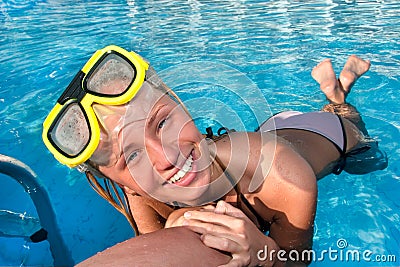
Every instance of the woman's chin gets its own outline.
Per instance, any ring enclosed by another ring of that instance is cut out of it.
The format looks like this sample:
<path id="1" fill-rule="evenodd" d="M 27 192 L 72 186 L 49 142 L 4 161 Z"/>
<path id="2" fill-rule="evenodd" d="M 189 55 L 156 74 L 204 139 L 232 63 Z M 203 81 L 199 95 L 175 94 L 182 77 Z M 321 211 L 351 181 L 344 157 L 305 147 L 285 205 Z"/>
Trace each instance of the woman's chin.
<path id="1" fill-rule="evenodd" d="M 209 187 L 209 183 L 204 184 L 200 184 L 194 184 L 190 186 L 185 187 L 181 186 L 173 186 L 163 190 L 164 191 L 158 193 L 154 192 L 152 195 L 152 197 L 162 202 L 170 204 L 178 205 L 182 204 L 192 206 L 199 206 L 208 202 L 203 200 L 206 198 L 204 197 L 207 193 Z"/>

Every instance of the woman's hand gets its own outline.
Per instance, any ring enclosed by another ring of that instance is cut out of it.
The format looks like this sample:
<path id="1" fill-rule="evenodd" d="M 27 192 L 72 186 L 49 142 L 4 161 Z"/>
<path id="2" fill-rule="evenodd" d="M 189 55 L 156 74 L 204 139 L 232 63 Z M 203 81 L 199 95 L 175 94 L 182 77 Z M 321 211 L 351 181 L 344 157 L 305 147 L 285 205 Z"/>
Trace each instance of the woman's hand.
<path id="1" fill-rule="evenodd" d="M 183 216 L 185 212 L 190 211 L 196 210 L 209 211 L 214 211 L 215 207 L 211 205 L 205 205 L 207 206 L 198 207 L 194 207 L 182 208 L 175 210 L 169 215 L 164 227 L 164 228 L 168 228 L 175 227 L 183 226 L 183 223 L 185 220 L 184 216 Z"/>
<path id="2" fill-rule="evenodd" d="M 182 224 L 187 226 L 192 230 L 201 234 L 201 238 L 204 244 L 210 247 L 223 251 L 231 253 L 233 259 L 223 267 L 242 266 L 255 266 L 260 265 L 271 266 L 275 263 L 268 258 L 262 261 L 257 257 L 259 251 L 264 249 L 267 245 L 270 252 L 274 248 L 276 252 L 279 249 L 275 242 L 270 238 L 264 235 L 246 215 L 242 211 L 223 201 L 219 201 L 214 210 L 196 211 L 188 211 L 184 213 L 184 219 Z"/>

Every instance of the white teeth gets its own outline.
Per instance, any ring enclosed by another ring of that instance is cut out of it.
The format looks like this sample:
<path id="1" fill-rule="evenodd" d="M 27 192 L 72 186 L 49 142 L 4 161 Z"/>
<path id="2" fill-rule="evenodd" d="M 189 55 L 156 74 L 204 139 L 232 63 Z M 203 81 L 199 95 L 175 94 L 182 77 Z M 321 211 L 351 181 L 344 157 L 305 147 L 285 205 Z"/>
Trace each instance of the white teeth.
<path id="1" fill-rule="evenodd" d="M 189 165 L 185 164 L 182 168 L 182 170 L 181 170 L 177 173 L 182 172 L 186 172 L 190 169 L 191 165 Z"/>
<path id="2" fill-rule="evenodd" d="M 192 156 L 190 155 L 184 164 L 181 170 L 178 171 L 168 182 L 171 184 L 175 183 L 185 176 L 187 173 L 188 172 L 192 170 L 192 166 L 193 160 Z"/>

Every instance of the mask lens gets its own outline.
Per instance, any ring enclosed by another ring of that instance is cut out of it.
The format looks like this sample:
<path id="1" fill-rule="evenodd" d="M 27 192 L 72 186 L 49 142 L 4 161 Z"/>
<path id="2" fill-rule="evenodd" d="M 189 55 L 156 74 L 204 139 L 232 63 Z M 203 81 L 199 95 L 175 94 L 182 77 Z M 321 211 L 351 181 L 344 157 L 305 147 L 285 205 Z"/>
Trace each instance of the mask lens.
<path id="1" fill-rule="evenodd" d="M 135 78 L 136 74 L 136 69 L 126 60 L 117 54 L 108 54 L 87 78 L 87 89 L 92 92 L 100 94 L 109 95 L 120 95 L 124 93 L 130 86 L 133 82 Z"/>
<path id="2" fill-rule="evenodd" d="M 77 103 L 71 104 L 64 110 L 56 124 L 50 133 L 51 139 L 64 153 L 70 156 L 77 156 L 87 145 L 89 141 L 90 135 L 90 130 L 85 116 L 81 108 Z"/>

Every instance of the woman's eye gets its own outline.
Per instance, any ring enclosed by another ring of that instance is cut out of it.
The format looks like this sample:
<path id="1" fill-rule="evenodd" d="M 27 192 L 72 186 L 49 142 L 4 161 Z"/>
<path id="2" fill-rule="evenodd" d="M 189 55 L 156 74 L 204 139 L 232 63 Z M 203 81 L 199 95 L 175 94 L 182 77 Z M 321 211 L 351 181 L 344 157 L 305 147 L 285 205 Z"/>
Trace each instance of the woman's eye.
<path id="1" fill-rule="evenodd" d="M 139 155 L 139 151 L 135 151 L 131 153 L 127 159 L 128 163 L 129 162 L 135 159 Z"/>
<path id="2" fill-rule="evenodd" d="M 167 120 L 168 119 L 165 119 L 161 120 L 158 126 L 158 129 L 162 129 L 164 127 Z"/>

